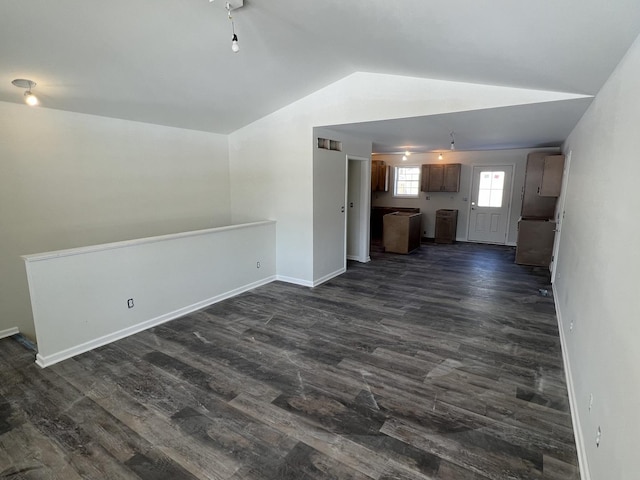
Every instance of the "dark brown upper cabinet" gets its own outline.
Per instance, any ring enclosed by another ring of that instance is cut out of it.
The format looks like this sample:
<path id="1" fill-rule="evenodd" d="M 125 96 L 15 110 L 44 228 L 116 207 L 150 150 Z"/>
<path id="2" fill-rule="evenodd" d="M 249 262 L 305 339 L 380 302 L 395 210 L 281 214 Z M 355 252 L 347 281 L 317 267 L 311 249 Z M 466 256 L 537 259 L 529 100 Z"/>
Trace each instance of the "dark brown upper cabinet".
<path id="1" fill-rule="evenodd" d="M 553 219 L 555 210 L 557 198 L 560 193 L 564 163 L 564 156 L 542 152 L 532 152 L 527 157 L 526 172 L 522 200 L 521 217 L 527 218 Z"/>
<path id="2" fill-rule="evenodd" d="M 389 174 L 388 167 L 384 161 L 378 160 L 372 160 L 371 177 L 371 190 L 375 192 L 378 191 L 388 191 L 388 186 Z"/>
<path id="3" fill-rule="evenodd" d="M 460 182 L 461 164 L 427 164 L 422 166 L 421 191 L 426 192 L 459 192 Z"/>
<path id="4" fill-rule="evenodd" d="M 538 193 L 540 196 L 559 197 L 561 189 L 564 165 L 564 155 L 549 155 L 544 158 L 543 170 L 542 177 Z"/>

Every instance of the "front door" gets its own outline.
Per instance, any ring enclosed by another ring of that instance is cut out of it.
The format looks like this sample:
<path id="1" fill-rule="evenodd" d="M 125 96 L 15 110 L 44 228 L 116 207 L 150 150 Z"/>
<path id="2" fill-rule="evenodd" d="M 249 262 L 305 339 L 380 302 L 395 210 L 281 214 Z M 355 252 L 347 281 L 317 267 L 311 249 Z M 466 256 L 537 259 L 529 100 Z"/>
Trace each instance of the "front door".
<path id="1" fill-rule="evenodd" d="M 503 166 L 473 166 L 473 172 L 471 198 L 471 206 L 468 229 L 468 241 L 497 244 L 506 244 L 508 221 L 510 213 L 510 201 L 513 166 Z"/>

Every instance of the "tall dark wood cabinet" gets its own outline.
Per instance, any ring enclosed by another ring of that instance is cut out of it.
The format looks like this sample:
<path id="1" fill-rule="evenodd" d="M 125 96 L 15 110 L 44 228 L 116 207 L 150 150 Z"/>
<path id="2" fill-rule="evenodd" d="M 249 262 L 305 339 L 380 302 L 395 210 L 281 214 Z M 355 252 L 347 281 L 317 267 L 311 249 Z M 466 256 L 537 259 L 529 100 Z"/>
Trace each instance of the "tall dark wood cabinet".
<path id="1" fill-rule="evenodd" d="M 541 152 L 535 152 L 528 155 L 522 202 L 521 218 L 518 223 L 518 235 L 516 253 L 516 263 L 525 265 L 540 266 L 547 266 L 551 263 L 555 231 L 554 219 L 557 198 L 560 194 L 564 164 L 564 156 L 560 155 Z"/>
<path id="2" fill-rule="evenodd" d="M 457 229 L 457 222 L 458 210 L 446 209 L 440 209 L 436 211 L 435 232 L 435 243 L 444 244 L 450 244 L 455 242 Z"/>

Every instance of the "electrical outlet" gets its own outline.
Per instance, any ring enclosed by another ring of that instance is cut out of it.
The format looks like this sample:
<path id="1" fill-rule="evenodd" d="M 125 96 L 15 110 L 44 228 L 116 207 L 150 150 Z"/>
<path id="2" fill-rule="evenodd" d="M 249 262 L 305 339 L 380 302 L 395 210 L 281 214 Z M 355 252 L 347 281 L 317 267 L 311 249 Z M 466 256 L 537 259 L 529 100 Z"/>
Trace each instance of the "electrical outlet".
<path id="1" fill-rule="evenodd" d="M 589 406 L 588 408 L 590 412 L 592 410 L 594 397 L 593 394 L 590 394 L 589 401 Z"/>
<path id="2" fill-rule="evenodd" d="M 596 437 L 596 447 L 598 448 L 600 446 L 602 434 L 601 428 L 599 425 L 597 430 Z"/>
<path id="3" fill-rule="evenodd" d="M 257 261 L 256 265 L 258 269 L 261 268 L 261 264 L 260 261 Z"/>
<path id="4" fill-rule="evenodd" d="M 425 199 L 428 200 L 430 200 L 430 196 L 427 195 Z"/>
<path id="5" fill-rule="evenodd" d="M 570 331 L 572 331 L 574 327 L 574 323 L 572 320 L 570 323 Z"/>
<path id="6" fill-rule="evenodd" d="M 127 300 L 127 307 L 130 309 L 134 307 L 134 300 L 132 298 Z"/>

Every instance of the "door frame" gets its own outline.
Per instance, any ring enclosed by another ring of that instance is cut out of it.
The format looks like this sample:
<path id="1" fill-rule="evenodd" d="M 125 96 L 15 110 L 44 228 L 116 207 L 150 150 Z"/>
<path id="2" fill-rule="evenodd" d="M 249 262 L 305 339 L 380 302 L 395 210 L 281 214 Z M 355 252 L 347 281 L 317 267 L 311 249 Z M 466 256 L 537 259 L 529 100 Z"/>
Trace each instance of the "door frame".
<path id="1" fill-rule="evenodd" d="M 489 164 L 485 165 L 481 164 L 471 164 L 471 172 L 469 186 L 469 190 L 467 216 L 467 225 L 466 242 L 475 243 L 499 245 L 509 245 L 508 238 L 510 229 L 512 208 L 513 206 L 514 182 L 516 171 L 516 164 L 501 163 L 503 164 Z M 510 190 L 508 200 L 506 228 L 506 235 L 503 243 L 483 242 L 469 239 L 469 234 L 470 230 L 472 198 L 473 190 L 474 170 L 476 167 L 481 168 L 506 167 L 509 166 L 512 168 Z"/>
<path id="2" fill-rule="evenodd" d="M 366 263 L 370 261 L 370 234 L 371 174 L 371 158 L 363 157 L 347 154 L 345 166 L 346 170 L 345 195 L 345 232 L 344 247 L 345 269 L 347 260 L 354 260 L 362 263 Z M 358 203 L 359 207 L 356 213 L 359 219 L 358 242 L 360 255 L 356 256 L 347 255 L 348 235 L 348 225 L 349 207 L 348 203 L 349 191 L 349 161 L 356 161 L 361 162 L 360 181 L 360 190 L 358 193 L 359 202 Z"/>
<path id="3" fill-rule="evenodd" d="M 560 194 L 557 205 L 555 215 L 556 226 L 555 227 L 556 232 L 555 233 L 552 255 L 552 260 L 549 266 L 551 273 L 551 285 L 555 282 L 557 267 L 557 262 L 561 236 L 562 226 L 564 219 L 566 196 L 568 188 L 569 174 L 571 161 L 572 151 L 570 151 L 565 155 L 565 159 Z"/>

